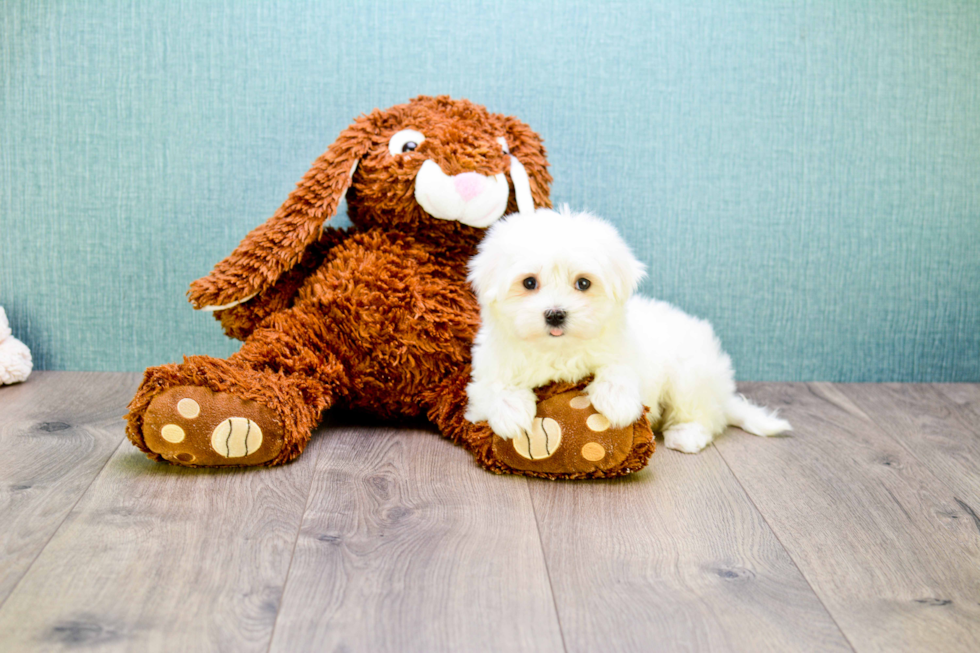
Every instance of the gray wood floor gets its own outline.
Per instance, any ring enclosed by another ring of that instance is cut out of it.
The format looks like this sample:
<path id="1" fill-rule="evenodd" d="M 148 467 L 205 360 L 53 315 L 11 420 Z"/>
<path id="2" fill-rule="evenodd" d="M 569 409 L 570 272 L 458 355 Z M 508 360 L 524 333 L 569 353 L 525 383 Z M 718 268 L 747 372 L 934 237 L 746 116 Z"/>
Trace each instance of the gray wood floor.
<path id="1" fill-rule="evenodd" d="M 797 427 L 793 436 L 763 440 L 733 429 L 696 457 L 659 448 L 646 471 L 616 481 L 552 482 L 488 474 L 474 464 L 469 454 L 427 430 L 361 425 L 342 415 L 326 422 L 303 457 L 283 468 L 243 470 L 189 470 L 151 463 L 124 439 L 122 416 L 140 377 L 134 374 L 35 373 L 26 384 L 0 388 L 0 650 L 517 651 L 976 651 L 980 650 L 980 385 L 743 384 L 740 389 L 751 398 L 779 409 Z"/>

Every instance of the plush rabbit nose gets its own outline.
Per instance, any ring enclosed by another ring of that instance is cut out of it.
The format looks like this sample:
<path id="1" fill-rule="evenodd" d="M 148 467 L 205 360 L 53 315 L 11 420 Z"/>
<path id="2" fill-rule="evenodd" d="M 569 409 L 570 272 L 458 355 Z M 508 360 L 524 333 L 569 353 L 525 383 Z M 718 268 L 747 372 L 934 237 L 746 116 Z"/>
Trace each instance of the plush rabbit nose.
<path id="1" fill-rule="evenodd" d="M 455 174 L 454 181 L 454 185 L 457 192 L 464 201 L 468 202 L 482 193 L 485 187 L 485 183 L 486 177 L 477 173 L 472 173 Z"/>

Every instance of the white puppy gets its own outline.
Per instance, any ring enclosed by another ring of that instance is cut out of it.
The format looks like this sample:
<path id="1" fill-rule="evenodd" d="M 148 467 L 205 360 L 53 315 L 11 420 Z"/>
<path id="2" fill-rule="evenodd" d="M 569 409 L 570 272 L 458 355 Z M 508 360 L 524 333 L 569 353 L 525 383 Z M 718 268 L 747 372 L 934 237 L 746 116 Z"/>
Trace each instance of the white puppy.
<path id="1" fill-rule="evenodd" d="M 466 418 L 472 422 L 487 420 L 495 434 L 510 440 L 531 429 L 537 406 L 533 389 L 552 381 L 576 381 L 594 373 L 594 380 L 586 389 L 594 407 L 617 429 L 634 422 L 647 405 L 652 426 L 663 431 L 666 447 L 690 453 L 701 451 L 730 423 L 756 435 L 774 435 L 791 429 L 788 422 L 736 395 L 730 358 L 723 352 L 710 324 L 688 315 L 667 303 L 632 295 L 645 270 L 611 224 L 587 213 L 572 213 L 564 206 L 560 213 L 547 209 L 510 216 L 492 226 L 470 263 L 470 277 L 481 307 L 481 327 L 474 343 Z"/>

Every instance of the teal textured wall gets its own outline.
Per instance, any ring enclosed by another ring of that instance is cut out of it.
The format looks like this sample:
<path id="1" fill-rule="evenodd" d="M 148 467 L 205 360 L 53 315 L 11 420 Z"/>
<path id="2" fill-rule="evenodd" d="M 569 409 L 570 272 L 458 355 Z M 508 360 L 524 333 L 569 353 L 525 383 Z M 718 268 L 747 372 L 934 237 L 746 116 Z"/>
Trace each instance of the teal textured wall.
<path id="1" fill-rule="evenodd" d="M 604 215 L 621 227 L 653 272 L 643 289 L 713 321 L 742 379 L 980 381 L 980 3 L 939 1 L 757 2 L 458 1 L 446 4 L 426 2 L 8 2 L 0 7 L 0 296 L 17 335 L 32 347 L 38 368 L 135 370 L 192 353 L 229 354 L 235 348 L 209 316 L 191 311 L 183 292 L 279 206 L 312 161 L 357 114 L 423 94 L 449 93 L 521 117 L 545 137 L 555 178 L 553 198 Z"/>

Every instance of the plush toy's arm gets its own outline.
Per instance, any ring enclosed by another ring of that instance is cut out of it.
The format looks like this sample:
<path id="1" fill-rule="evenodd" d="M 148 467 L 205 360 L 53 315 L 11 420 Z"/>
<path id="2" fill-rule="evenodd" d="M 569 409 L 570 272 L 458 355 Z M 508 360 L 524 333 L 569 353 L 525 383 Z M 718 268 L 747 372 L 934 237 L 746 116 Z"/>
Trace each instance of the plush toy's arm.
<path id="1" fill-rule="evenodd" d="M 26 380 L 32 369 L 32 360 L 30 352 L 26 345 L 12 336 L 4 309 L 0 306 L 0 385 L 8 385 Z"/>
<path id="2" fill-rule="evenodd" d="M 226 309 L 215 311 L 214 315 L 221 323 L 225 334 L 229 337 L 244 341 L 253 330 L 270 315 L 289 308 L 293 303 L 297 294 L 305 279 L 321 265 L 328 255 L 330 249 L 343 242 L 353 230 L 328 227 L 323 230 L 319 241 L 307 250 L 301 262 L 283 276 L 273 285 L 247 301 Z"/>
<path id="3" fill-rule="evenodd" d="M 282 216 L 278 214 L 273 219 L 251 231 L 230 256 L 218 263 L 209 275 L 191 283 L 187 298 L 198 310 L 215 311 L 224 310 L 246 302 L 274 285 L 283 275 L 300 262 L 308 244 L 315 240 L 320 227 L 305 216 L 286 215 Z"/>

